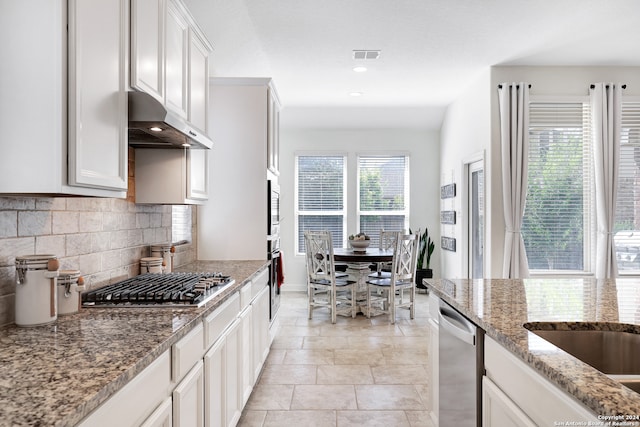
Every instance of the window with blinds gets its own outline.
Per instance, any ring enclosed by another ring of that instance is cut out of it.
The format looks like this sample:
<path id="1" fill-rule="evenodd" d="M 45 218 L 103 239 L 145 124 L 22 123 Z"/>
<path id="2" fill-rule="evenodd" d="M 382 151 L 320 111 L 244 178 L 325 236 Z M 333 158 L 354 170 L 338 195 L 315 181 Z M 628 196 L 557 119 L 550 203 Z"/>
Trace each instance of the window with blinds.
<path id="1" fill-rule="evenodd" d="M 640 102 L 622 102 L 622 119 L 619 176 L 614 234 L 618 269 L 620 274 L 640 274 Z"/>
<path id="2" fill-rule="evenodd" d="M 296 184 L 297 250 L 299 254 L 305 252 L 304 241 L 304 231 L 322 231 L 327 230 L 331 232 L 334 247 L 342 247 L 344 239 L 344 233 L 346 217 L 345 211 L 346 157 L 342 155 L 331 156 L 327 155 L 298 155 L 296 159 Z"/>
<path id="3" fill-rule="evenodd" d="M 380 230 L 401 231 L 408 229 L 409 217 L 409 156 L 363 156 L 358 156 L 358 215 L 359 231 L 364 232 L 372 238 L 372 245 L 378 246 Z"/>
<path id="4" fill-rule="evenodd" d="M 522 228 L 522 234 L 526 249 L 530 270 L 565 271 L 584 272 L 590 269 L 592 229 L 593 162 L 589 125 L 589 108 L 587 103 L 551 103 L 531 102 L 530 107 L 528 190 Z"/>

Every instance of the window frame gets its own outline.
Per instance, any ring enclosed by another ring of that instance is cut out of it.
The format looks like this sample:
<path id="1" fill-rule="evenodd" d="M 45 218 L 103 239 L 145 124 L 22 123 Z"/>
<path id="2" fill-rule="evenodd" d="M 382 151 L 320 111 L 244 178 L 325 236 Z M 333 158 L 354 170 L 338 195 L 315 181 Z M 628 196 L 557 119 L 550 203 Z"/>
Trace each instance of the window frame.
<path id="1" fill-rule="evenodd" d="M 348 153 L 340 151 L 323 152 L 311 151 L 302 151 L 294 153 L 294 227 L 295 249 L 296 255 L 304 255 L 300 247 L 300 234 L 299 220 L 300 216 L 337 216 L 342 215 L 342 229 L 343 241 L 339 243 L 343 246 L 346 244 L 347 235 L 346 232 L 347 228 L 348 210 L 348 162 L 349 158 Z M 322 210 L 304 211 L 299 209 L 299 157 L 343 157 L 343 181 L 342 185 L 343 197 L 343 205 L 341 210 L 324 211 Z M 334 245 L 338 242 L 334 241 Z"/>
<path id="2" fill-rule="evenodd" d="M 360 232 L 361 217 L 366 216 L 404 216 L 403 231 L 409 229 L 410 219 L 410 153 L 406 152 L 390 151 L 388 152 L 359 152 L 355 153 L 356 171 L 356 208 L 355 223 L 357 228 L 357 232 Z M 404 186 L 403 193 L 404 201 L 404 210 L 362 210 L 360 196 L 361 181 L 360 179 L 361 165 L 360 158 L 391 158 L 394 157 L 404 157 Z"/>
<path id="3" fill-rule="evenodd" d="M 531 277 L 541 277 L 548 276 L 559 277 L 594 276 L 595 254 L 596 249 L 595 244 L 596 225 L 595 186 L 593 155 L 593 147 L 591 135 L 590 110 L 590 101 L 589 96 L 535 96 L 531 95 L 529 101 L 529 108 L 536 103 L 580 103 L 588 109 L 583 111 L 583 135 L 588 136 L 582 140 L 589 144 L 589 158 L 584 160 L 584 168 L 588 168 L 589 176 L 588 197 L 584 197 L 583 221 L 584 225 L 583 254 L 583 270 L 564 270 L 550 269 L 546 270 L 529 268 L 529 273 Z"/>

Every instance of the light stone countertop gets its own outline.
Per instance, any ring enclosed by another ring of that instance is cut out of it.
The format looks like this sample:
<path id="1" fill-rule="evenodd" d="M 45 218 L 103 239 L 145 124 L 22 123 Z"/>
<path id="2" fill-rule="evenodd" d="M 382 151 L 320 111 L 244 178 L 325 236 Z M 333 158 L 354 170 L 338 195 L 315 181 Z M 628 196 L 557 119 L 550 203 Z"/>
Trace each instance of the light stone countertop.
<path id="1" fill-rule="evenodd" d="M 611 329 L 619 329 L 619 323 L 630 325 L 629 329 L 640 333 L 640 279 L 621 279 L 602 281 L 591 279 L 540 278 L 536 279 L 512 280 L 496 279 L 468 280 L 428 279 L 424 281 L 432 291 L 475 323 L 491 337 L 561 389 L 572 395 L 597 415 L 640 415 L 640 394 L 634 392 L 544 340 L 522 326 L 527 322 L 560 322 L 568 324 L 578 322 L 608 322 Z"/>
<path id="2" fill-rule="evenodd" d="M 0 426 L 71 426 L 75 425 L 134 377 L 200 322 L 219 305 L 268 265 L 267 261 L 198 261 L 176 269 L 176 271 L 220 271 L 235 279 L 235 284 L 226 288 L 211 301 L 201 308 L 84 308 L 77 314 L 61 316 L 51 325 L 26 328 L 11 326 L 0 328 Z"/>

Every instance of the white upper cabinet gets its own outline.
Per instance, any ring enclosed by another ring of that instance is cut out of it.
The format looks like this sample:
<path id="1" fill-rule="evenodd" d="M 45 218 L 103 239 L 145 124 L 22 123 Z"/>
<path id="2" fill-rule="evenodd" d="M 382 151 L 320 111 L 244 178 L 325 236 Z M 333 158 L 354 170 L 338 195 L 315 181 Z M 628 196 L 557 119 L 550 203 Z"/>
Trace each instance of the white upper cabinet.
<path id="1" fill-rule="evenodd" d="M 179 116 L 184 118 L 197 128 L 206 133 L 208 91 L 209 55 L 214 50 L 181 0 L 132 0 L 131 34 L 131 87 L 154 96 L 170 110 Z"/>
<path id="2" fill-rule="evenodd" d="M 128 148 L 127 123 L 126 75 L 125 71 L 126 57 L 128 2 L 124 0 L 102 0 L 89 3 L 81 0 L 69 0 L 69 47 L 68 51 L 69 71 L 68 103 L 69 185 L 119 190 L 127 190 L 127 152 Z"/>
<path id="3" fill-rule="evenodd" d="M 203 204 L 208 198 L 208 176 L 209 166 L 208 162 L 209 150 L 197 149 L 135 149 L 135 203 L 156 204 Z"/>
<path id="4" fill-rule="evenodd" d="M 34 0 L 27 2 L 13 2 L 0 13 L 0 34 L 3 40 L 11 40 L 0 47 L 2 66 L 0 78 L 0 127 L 3 131 L 0 137 L 0 194 L 44 194 L 125 197 L 127 185 L 127 116 L 126 95 L 128 59 L 126 55 L 129 17 L 129 0 L 95 0 L 90 3 L 74 0 Z"/>
<path id="5" fill-rule="evenodd" d="M 188 99 L 188 68 L 187 70 L 189 25 L 183 14 L 179 11 L 174 2 L 170 1 L 167 6 L 166 26 L 166 103 L 168 107 L 181 117 L 187 119 Z"/>
<path id="6" fill-rule="evenodd" d="M 190 123 L 203 132 L 208 133 L 207 121 L 208 109 L 208 93 L 209 55 L 212 50 L 200 32 L 192 28 L 189 32 L 189 115 L 188 119 Z"/>
<path id="7" fill-rule="evenodd" d="M 131 0 L 131 86 L 151 95 L 164 102 L 164 25 L 166 12 L 165 0 Z"/>

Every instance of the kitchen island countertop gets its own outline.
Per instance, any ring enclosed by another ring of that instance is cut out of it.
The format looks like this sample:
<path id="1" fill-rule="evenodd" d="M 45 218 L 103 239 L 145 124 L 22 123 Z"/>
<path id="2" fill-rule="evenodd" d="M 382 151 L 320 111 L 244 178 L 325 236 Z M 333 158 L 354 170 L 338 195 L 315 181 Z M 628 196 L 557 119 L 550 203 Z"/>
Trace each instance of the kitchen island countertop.
<path id="1" fill-rule="evenodd" d="M 74 426 L 116 392 L 200 322 L 207 315 L 268 265 L 268 261 L 244 261 L 199 261 L 177 268 L 176 271 L 220 271 L 232 277 L 236 281 L 203 307 L 175 308 L 152 307 L 148 308 L 85 308 L 76 314 L 59 317 L 57 321 L 49 325 L 25 328 L 9 326 L 0 329 L 0 426 Z"/>
<path id="2" fill-rule="evenodd" d="M 640 279 L 597 280 L 593 279 L 552 278 L 518 280 L 492 279 L 471 280 L 425 279 L 428 288 L 479 326 L 491 337 L 561 389 L 574 397 L 598 416 L 616 415 L 631 416 L 640 416 L 640 394 L 634 392 L 544 340 L 522 326 L 527 322 L 560 322 L 569 324 L 579 322 L 625 323 L 640 331 Z"/>

